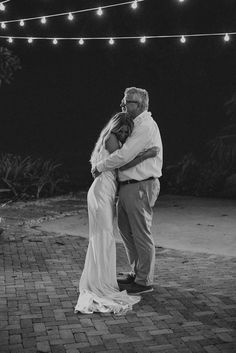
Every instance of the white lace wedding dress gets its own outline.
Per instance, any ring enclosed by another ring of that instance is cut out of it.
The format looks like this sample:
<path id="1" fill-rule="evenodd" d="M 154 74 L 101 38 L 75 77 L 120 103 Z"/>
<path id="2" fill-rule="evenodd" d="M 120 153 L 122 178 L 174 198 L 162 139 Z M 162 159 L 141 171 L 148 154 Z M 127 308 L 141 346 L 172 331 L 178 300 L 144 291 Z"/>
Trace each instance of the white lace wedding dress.
<path id="1" fill-rule="evenodd" d="M 140 301 L 140 297 L 128 295 L 126 291 L 120 292 L 116 278 L 116 248 L 115 239 L 113 233 L 113 224 L 115 208 L 115 197 L 117 185 L 116 181 L 115 172 L 111 171 L 104 172 L 95 179 L 90 188 L 87 194 L 89 222 L 89 243 L 86 256 L 85 263 L 82 275 L 80 279 L 79 288 L 80 294 L 74 311 L 89 314 L 96 312 L 112 312 L 119 315 L 124 314 L 131 309 L 134 304 Z M 97 162 L 102 159 L 106 158 L 110 153 L 103 146 L 97 157 Z"/>

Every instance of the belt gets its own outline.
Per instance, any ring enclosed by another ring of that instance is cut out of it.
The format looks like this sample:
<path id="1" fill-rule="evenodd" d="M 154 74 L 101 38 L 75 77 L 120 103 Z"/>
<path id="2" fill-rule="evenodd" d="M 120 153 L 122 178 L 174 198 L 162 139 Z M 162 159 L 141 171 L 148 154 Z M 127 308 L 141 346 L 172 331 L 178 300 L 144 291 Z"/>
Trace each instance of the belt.
<path id="1" fill-rule="evenodd" d="M 139 180 L 131 179 L 124 181 L 118 181 L 118 182 L 120 186 L 130 184 L 141 182 L 155 179 L 154 177 L 150 177 L 148 178 L 143 180 Z"/>

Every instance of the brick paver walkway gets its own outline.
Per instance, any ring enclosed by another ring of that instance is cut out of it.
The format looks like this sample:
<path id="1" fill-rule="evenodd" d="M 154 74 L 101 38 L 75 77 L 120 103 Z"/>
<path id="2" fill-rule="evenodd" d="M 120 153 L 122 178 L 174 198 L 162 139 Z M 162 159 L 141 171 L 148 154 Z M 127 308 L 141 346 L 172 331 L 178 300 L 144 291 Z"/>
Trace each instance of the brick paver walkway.
<path id="1" fill-rule="evenodd" d="M 209 353 L 236 352 L 236 258 L 171 250 L 158 248 L 156 252 L 157 262 L 155 285 L 155 291 L 144 295 L 141 302 L 135 306 L 133 311 L 123 316 L 116 316 L 112 314 L 97 314 L 90 315 L 74 314 L 73 309 L 78 297 L 77 288 L 84 261 L 88 240 L 71 236 L 57 236 L 51 233 L 36 233 L 33 228 L 25 227 L 33 217 L 58 216 L 66 212 L 71 213 L 84 210 L 85 202 L 81 198 L 72 200 L 52 200 L 47 203 L 27 204 L 20 208 L 13 206 L 1 210 L 1 214 L 5 218 L 4 231 L 0 238 L 0 352 L 21 353 L 50 352 L 54 353 L 103 352 L 115 353 L 122 352 L 145 352 L 180 353 L 205 352 Z M 122 244 L 117 244 L 118 271 L 127 269 L 126 256 Z"/>

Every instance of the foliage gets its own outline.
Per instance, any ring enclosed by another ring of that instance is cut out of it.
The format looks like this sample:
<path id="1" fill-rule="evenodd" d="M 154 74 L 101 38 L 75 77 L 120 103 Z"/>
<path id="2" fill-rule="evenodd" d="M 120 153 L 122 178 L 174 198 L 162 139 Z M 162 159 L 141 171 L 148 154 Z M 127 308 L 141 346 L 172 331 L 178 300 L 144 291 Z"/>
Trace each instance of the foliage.
<path id="1" fill-rule="evenodd" d="M 2 154 L 0 157 L 0 178 L 2 186 L 7 187 L 10 189 L 15 198 L 26 197 L 34 197 L 38 198 L 43 195 L 50 196 L 54 195 L 59 189 L 59 184 L 62 184 L 68 181 L 67 177 L 60 175 L 59 170 L 60 164 L 50 160 L 44 160 L 41 158 L 35 159 L 30 156 L 24 158 L 20 156 L 11 154 Z"/>
<path id="2" fill-rule="evenodd" d="M 209 157 L 213 160 L 224 169 L 234 169 L 236 166 L 236 135 L 230 134 L 225 135 L 223 129 L 220 134 L 213 139 L 208 142 L 207 146 L 209 150 Z"/>
<path id="3" fill-rule="evenodd" d="M 180 160 L 177 164 L 166 166 L 164 174 L 168 190 L 175 193 L 186 194 L 193 192 L 192 188 L 196 181 L 198 173 L 199 165 L 192 153 L 189 153 L 184 156 L 182 160 Z"/>
<path id="4" fill-rule="evenodd" d="M 214 160 L 210 160 L 200 165 L 198 178 L 197 179 L 193 187 L 193 191 L 194 195 L 199 196 L 215 196 L 219 194 L 222 190 L 225 182 L 226 177 L 230 174 L 229 170 L 228 170 L 221 166 L 215 161 Z"/>
<path id="5" fill-rule="evenodd" d="M 230 175 L 230 169 L 226 169 L 214 160 L 207 160 L 203 161 L 195 158 L 193 154 L 190 153 L 185 155 L 181 161 L 175 165 L 171 165 L 166 168 L 164 173 L 166 185 L 168 191 L 173 193 L 200 196 L 215 196 L 221 191 L 227 176 Z"/>
<path id="6" fill-rule="evenodd" d="M 168 190 L 175 193 L 196 195 L 199 196 L 212 196 L 219 195 L 223 191 L 226 179 L 236 173 L 236 92 L 229 101 L 225 102 L 227 121 L 217 135 L 205 144 L 204 149 L 204 158 L 196 157 L 191 153 L 184 156 L 181 161 L 174 165 L 171 165 L 166 168 L 164 174 L 165 183 Z"/>
<path id="7" fill-rule="evenodd" d="M 207 146 L 208 145 L 210 157 L 214 160 L 225 169 L 236 169 L 236 93 L 234 93 L 230 99 L 225 103 L 226 113 L 228 120 L 224 127 L 221 129 L 215 138 L 208 142 Z"/>
<path id="8" fill-rule="evenodd" d="M 12 53 L 11 51 L 4 47 L 0 47 L 0 87 L 2 82 L 9 84 L 13 79 L 13 74 L 14 76 L 15 71 L 21 69 L 20 60 L 17 56 Z"/>
<path id="9" fill-rule="evenodd" d="M 236 92 L 234 93 L 233 94 L 230 99 L 225 102 L 226 113 L 228 117 L 229 117 L 231 121 L 236 122 Z"/>

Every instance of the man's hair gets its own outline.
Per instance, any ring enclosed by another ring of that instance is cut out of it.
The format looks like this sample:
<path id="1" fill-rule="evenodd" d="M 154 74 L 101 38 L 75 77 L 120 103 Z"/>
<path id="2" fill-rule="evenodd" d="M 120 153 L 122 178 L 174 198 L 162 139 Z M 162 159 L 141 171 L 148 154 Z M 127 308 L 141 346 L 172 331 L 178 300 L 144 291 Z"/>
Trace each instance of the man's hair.
<path id="1" fill-rule="evenodd" d="M 141 88 L 133 87 L 128 87 L 130 88 L 126 88 L 124 94 L 126 95 L 130 94 L 134 94 L 137 95 L 140 105 L 143 110 L 148 110 L 149 106 L 149 96 L 147 90 Z"/>

